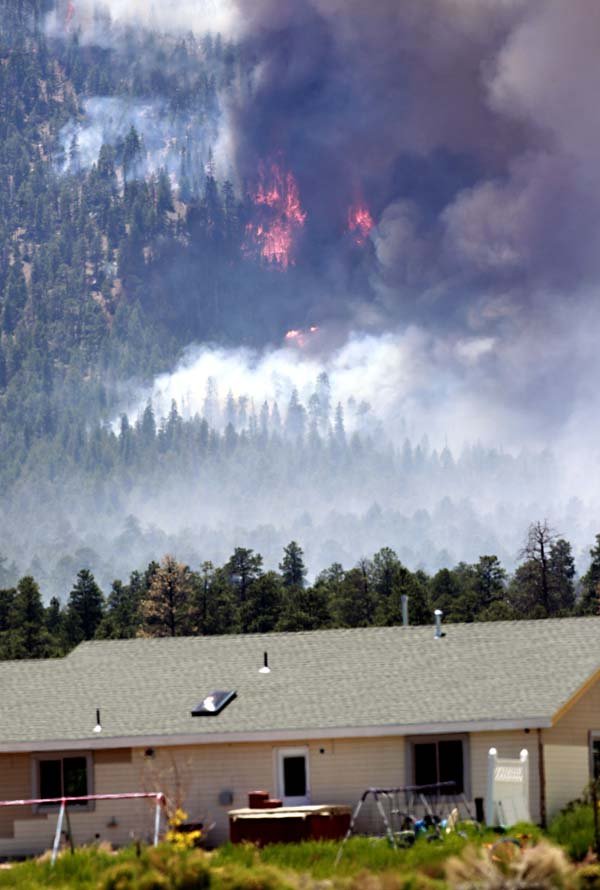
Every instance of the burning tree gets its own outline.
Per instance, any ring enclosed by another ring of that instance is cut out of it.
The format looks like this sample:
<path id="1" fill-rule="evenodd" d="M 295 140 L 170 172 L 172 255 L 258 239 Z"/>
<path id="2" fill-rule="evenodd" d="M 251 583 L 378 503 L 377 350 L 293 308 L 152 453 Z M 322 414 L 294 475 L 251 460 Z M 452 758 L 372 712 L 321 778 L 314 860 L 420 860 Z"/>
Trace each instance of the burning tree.
<path id="1" fill-rule="evenodd" d="M 358 204 L 349 208 L 348 215 L 348 231 L 353 235 L 355 243 L 359 246 L 364 245 L 370 233 L 374 226 L 374 221 L 368 208 L 363 204 Z"/>
<path id="2" fill-rule="evenodd" d="M 252 197 L 254 208 L 254 219 L 247 224 L 243 250 L 246 255 L 257 255 L 269 264 L 284 270 L 295 263 L 294 248 L 298 234 L 305 224 L 307 216 L 301 205 L 298 185 L 292 173 L 284 170 L 277 164 L 272 161 L 267 171 L 262 164 L 259 170 L 259 178 L 257 187 Z"/>

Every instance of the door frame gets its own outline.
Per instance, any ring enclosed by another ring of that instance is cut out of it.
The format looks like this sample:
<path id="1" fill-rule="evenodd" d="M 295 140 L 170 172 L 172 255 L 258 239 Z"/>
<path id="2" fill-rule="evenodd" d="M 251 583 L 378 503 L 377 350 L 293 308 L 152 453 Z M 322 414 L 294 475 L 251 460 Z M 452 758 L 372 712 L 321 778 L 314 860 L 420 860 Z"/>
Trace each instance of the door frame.
<path id="1" fill-rule="evenodd" d="M 311 803 L 311 796 L 309 754 L 309 750 L 308 746 L 288 746 L 275 749 L 275 762 L 276 784 L 278 797 L 282 800 L 284 806 L 305 806 Z M 283 762 L 286 757 L 304 757 L 305 764 L 306 786 L 306 795 L 290 797 L 285 795 L 284 780 Z"/>

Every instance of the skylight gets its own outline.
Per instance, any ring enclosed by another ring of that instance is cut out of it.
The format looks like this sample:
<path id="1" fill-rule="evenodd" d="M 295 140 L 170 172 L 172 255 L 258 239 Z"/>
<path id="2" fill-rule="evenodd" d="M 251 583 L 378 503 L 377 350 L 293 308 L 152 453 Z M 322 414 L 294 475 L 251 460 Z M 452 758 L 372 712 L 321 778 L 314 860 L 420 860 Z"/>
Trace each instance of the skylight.
<path id="1" fill-rule="evenodd" d="M 236 696 L 236 690 L 217 690 L 209 693 L 191 712 L 192 716 L 214 716 L 221 712 Z"/>

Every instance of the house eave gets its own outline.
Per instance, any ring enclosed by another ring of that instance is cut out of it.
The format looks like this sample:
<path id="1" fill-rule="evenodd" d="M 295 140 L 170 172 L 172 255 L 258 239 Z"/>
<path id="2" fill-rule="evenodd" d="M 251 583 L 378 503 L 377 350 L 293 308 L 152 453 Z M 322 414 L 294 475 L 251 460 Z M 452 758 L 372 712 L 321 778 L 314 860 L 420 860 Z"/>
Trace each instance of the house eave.
<path id="1" fill-rule="evenodd" d="M 0 753 L 6 753 L 110 749 L 119 748 L 141 748 L 253 743 L 272 743 L 316 740 L 373 738 L 395 736 L 432 735 L 455 733 L 470 733 L 551 728 L 553 718 L 535 716 L 527 718 L 495 720 L 481 720 L 408 724 L 393 724 L 369 726 L 351 726 L 328 728 L 302 728 L 240 732 L 232 732 L 157 734 L 148 734 L 98 737 L 90 736 L 75 739 L 21 740 L 0 742 Z"/>

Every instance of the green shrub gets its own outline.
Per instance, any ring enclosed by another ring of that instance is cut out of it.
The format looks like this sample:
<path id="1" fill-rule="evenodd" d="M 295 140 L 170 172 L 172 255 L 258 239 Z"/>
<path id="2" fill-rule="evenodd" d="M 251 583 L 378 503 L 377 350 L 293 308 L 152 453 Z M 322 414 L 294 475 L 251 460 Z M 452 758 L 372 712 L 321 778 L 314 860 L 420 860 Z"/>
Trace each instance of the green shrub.
<path id="1" fill-rule="evenodd" d="M 141 874 L 142 868 L 140 861 L 131 861 L 117 864 L 108 870 L 104 876 L 101 885 L 102 890 L 134 890 L 138 885 L 137 883 Z"/>
<path id="2" fill-rule="evenodd" d="M 208 890 L 211 884 L 211 870 L 208 863 L 206 854 L 199 851 L 192 853 L 182 854 L 175 859 L 172 870 L 172 882 L 173 890 Z"/>
<path id="3" fill-rule="evenodd" d="M 294 884 L 278 869 L 265 865 L 256 865 L 249 869 L 235 864 L 224 867 L 214 875 L 214 882 L 218 890 L 294 890 Z"/>
<path id="4" fill-rule="evenodd" d="M 555 841 L 565 847 L 568 853 L 574 860 L 578 861 L 584 858 L 590 848 L 594 847 L 594 822 L 592 804 L 580 801 L 575 801 L 560 812 L 551 822 L 548 831 L 549 836 Z"/>
<path id="5" fill-rule="evenodd" d="M 578 869 L 577 875 L 579 890 L 600 890 L 600 864 L 587 864 Z"/>
<path id="6" fill-rule="evenodd" d="M 153 869 L 149 869 L 142 872 L 132 890 L 172 890 L 173 886 L 168 875 L 164 874 L 157 870 Z"/>

